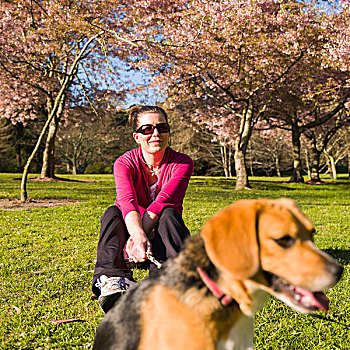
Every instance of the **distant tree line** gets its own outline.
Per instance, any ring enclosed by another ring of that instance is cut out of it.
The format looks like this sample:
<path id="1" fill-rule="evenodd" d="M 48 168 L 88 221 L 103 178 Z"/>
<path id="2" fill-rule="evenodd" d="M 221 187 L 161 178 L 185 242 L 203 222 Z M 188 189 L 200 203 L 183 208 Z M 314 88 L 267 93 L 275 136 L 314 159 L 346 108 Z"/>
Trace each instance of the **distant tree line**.
<path id="1" fill-rule="evenodd" d="M 93 117 L 89 108 L 77 107 L 71 113 L 77 114 L 68 119 L 73 122 L 62 124 L 56 137 L 59 141 L 56 146 L 56 168 L 57 174 L 112 173 L 113 163 L 118 156 L 137 146 L 132 137 L 132 131 L 127 122 L 128 116 L 127 110 L 109 109 L 108 113 Z M 232 177 L 236 175 L 234 167 L 234 150 L 231 144 L 217 141 L 213 132 L 192 123 L 188 113 L 177 109 L 167 109 L 166 103 L 162 106 L 168 110 L 171 127 L 170 146 L 176 150 L 188 154 L 193 158 L 195 166 L 194 174 L 199 175 Z M 292 145 L 286 131 L 262 130 L 255 130 L 252 134 L 247 151 L 247 170 L 250 176 L 276 176 L 291 175 L 293 168 L 293 154 Z M 0 118 L 0 172 L 22 172 L 24 164 L 34 145 L 43 122 L 40 118 L 30 121 L 25 126 L 20 122 L 13 124 L 6 118 Z M 338 172 L 349 172 L 350 152 L 350 128 L 346 126 L 338 130 L 320 156 L 321 177 L 327 174 L 332 178 L 336 178 Z M 311 176 L 311 159 L 308 145 L 309 140 L 305 137 L 302 142 L 302 154 L 303 174 Z M 44 149 L 43 144 L 32 163 L 30 171 L 34 173 L 40 173 Z"/>

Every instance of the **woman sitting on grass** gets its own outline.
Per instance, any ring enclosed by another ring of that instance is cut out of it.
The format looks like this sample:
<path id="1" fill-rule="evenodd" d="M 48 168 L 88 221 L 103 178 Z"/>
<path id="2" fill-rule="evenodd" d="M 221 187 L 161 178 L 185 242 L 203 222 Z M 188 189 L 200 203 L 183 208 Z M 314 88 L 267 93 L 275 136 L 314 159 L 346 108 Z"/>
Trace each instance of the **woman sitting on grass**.
<path id="1" fill-rule="evenodd" d="M 97 251 L 97 260 L 94 273 L 92 290 L 98 296 L 101 309 L 106 313 L 119 297 L 134 282 L 130 268 L 133 263 L 145 262 L 150 254 L 161 263 L 177 255 L 182 247 L 185 238 L 189 236 L 189 232 L 182 218 L 182 203 L 193 169 L 193 162 L 189 156 L 175 151 L 168 147 L 170 128 L 166 113 L 162 108 L 155 106 L 132 107 L 129 117 L 129 123 L 133 129 L 133 136 L 139 147 L 127 152 L 116 160 L 114 167 L 114 174 L 116 186 L 116 204 L 108 208 L 101 218 L 100 236 Z M 152 263 L 149 267 L 151 275 L 156 268 Z"/>

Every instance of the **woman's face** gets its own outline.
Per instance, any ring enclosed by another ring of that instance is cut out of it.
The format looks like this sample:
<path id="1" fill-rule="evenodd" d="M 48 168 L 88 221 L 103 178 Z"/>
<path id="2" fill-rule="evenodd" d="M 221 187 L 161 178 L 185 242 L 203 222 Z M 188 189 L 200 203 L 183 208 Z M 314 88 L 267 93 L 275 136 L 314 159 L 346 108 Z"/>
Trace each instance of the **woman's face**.
<path id="1" fill-rule="evenodd" d="M 159 133 L 155 127 L 152 134 L 144 135 L 142 133 L 138 133 L 134 132 L 133 136 L 135 140 L 141 147 L 144 152 L 151 154 L 155 154 L 159 152 L 164 151 L 168 144 L 169 137 L 169 133 Z M 164 116 L 158 113 L 146 113 L 139 117 L 137 128 L 141 127 L 143 125 L 147 124 L 156 125 L 160 123 L 166 123 Z"/>

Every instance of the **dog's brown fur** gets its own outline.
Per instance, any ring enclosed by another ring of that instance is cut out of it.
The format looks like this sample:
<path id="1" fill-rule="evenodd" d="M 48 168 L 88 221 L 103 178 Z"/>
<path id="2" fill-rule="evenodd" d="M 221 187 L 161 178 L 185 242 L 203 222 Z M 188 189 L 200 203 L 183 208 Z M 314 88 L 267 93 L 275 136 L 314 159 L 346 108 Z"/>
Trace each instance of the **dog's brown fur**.
<path id="1" fill-rule="evenodd" d="M 175 258 L 167 263 L 156 276 L 152 276 L 139 283 L 121 298 L 115 306 L 106 314 L 97 331 L 94 349 L 103 349 L 176 350 L 184 348 L 194 350 L 235 349 L 253 349 L 253 313 L 263 306 L 269 294 L 277 297 L 299 312 L 310 312 L 318 306 L 316 300 L 308 306 L 298 302 L 285 291 L 287 285 L 289 289 L 297 288 L 313 292 L 317 292 L 335 285 L 340 279 L 342 268 L 337 262 L 314 246 L 312 238 L 314 230 L 313 225 L 291 200 L 282 199 L 278 200 L 243 200 L 235 203 L 217 214 L 204 225 L 200 234 L 190 239 L 181 253 Z M 224 293 L 236 301 L 225 308 L 203 282 L 197 271 L 197 267 L 201 267 Z"/>

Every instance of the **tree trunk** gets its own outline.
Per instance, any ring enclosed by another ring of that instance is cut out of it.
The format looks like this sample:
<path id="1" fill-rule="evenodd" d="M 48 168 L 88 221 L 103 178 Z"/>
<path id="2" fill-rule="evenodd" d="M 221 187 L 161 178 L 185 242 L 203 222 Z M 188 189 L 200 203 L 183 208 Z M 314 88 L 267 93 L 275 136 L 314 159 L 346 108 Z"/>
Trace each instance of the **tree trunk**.
<path id="1" fill-rule="evenodd" d="M 24 167 L 22 177 L 21 183 L 20 194 L 21 202 L 25 202 L 28 198 L 27 187 L 27 180 L 31 163 L 35 156 L 48 129 L 50 124 L 54 117 L 54 112 L 57 110 L 56 105 L 53 110 L 49 116 L 40 134 L 35 146 Z M 62 97 L 60 93 L 58 98 Z M 57 105 L 57 103 L 54 104 Z"/>
<path id="2" fill-rule="evenodd" d="M 67 91 L 61 94 L 61 98 L 59 101 L 57 111 L 51 121 L 49 125 L 49 129 L 46 141 L 45 148 L 43 156 L 43 163 L 41 171 L 41 178 L 55 178 L 55 146 L 56 136 L 58 128 L 58 124 L 60 119 L 63 114 L 65 102 L 66 101 Z M 52 102 L 50 99 L 47 104 L 50 106 L 49 111 L 51 110 L 51 106 Z"/>
<path id="3" fill-rule="evenodd" d="M 310 158 L 310 181 L 313 182 L 319 182 L 321 181 L 320 179 L 319 172 L 320 158 L 321 152 L 318 151 L 315 144 L 311 144 L 311 146 L 309 150 Z"/>
<path id="4" fill-rule="evenodd" d="M 34 148 L 34 149 L 28 159 L 23 171 L 22 177 L 20 194 L 21 196 L 21 202 L 25 202 L 28 198 L 27 187 L 27 181 L 29 170 L 30 165 L 36 154 L 46 133 L 54 119 L 58 119 L 56 115 L 62 115 L 66 96 L 67 90 L 71 81 L 71 78 L 67 78 L 65 82 L 61 88 L 59 93 L 55 100 L 54 105 L 51 104 L 52 100 L 48 97 L 48 118 L 42 130 Z"/>
<path id="5" fill-rule="evenodd" d="M 250 176 L 252 176 L 253 178 L 254 174 L 253 165 L 252 156 L 253 158 L 252 154 L 251 143 L 249 143 L 249 152 L 250 156 L 249 159 L 249 164 Z"/>
<path id="6" fill-rule="evenodd" d="M 241 189 L 245 189 L 250 187 L 248 177 L 245 161 L 245 156 L 242 150 L 238 147 L 236 147 L 235 154 L 235 159 L 236 181 L 236 185 L 235 190 Z"/>
<path id="7" fill-rule="evenodd" d="M 250 174 L 253 178 L 254 174 L 254 173 L 252 161 L 250 161 Z"/>
<path id="8" fill-rule="evenodd" d="M 222 163 L 224 171 L 225 177 L 228 177 L 227 158 L 227 152 L 226 145 L 221 145 L 220 147 Z"/>
<path id="9" fill-rule="evenodd" d="M 68 155 L 66 155 L 66 160 L 67 158 L 66 162 L 67 160 L 66 167 L 66 171 L 68 175 L 70 172 L 70 164 L 68 159 Z"/>
<path id="10" fill-rule="evenodd" d="M 232 168 L 231 164 L 232 156 L 232 145 L 228 143 L 229 144 L 226 144 L 220 145 L 221 157 L 221 161 L 223 166 L 225 177 L 232 177 Z"/>
<path id="11" fill-rule="evenodd" d="M 307 148 L 305 151 L 305 156 L 306 166 L 309 180 L 310 178 L 311 180 L 311 168 L 309 160 L 309 156 Z"/>
<path id="12" fill-rule="evenodd" d="M 250 98 L 247 104 L 241 120 L 240 130 L 235 143 L 235 156 L 234 154 L 235 163 L 236 177 L 237 177 L 235 190 L 246 189 L 250 188 L 246 164 L 246 159 L 245 159 L 249 141 L 252 131 L 252 124 L 254 103 L 253 98 Z"/>
<path id="13" fill-rule="evenodd" d="M 304 179 L 302 175 L 302 167 L 301 156 L 300 133 L 299 129 L 297 125 L 293 125 L 292 130 L 292 135 L 293 157 L 293 173 L 291 178 L 290 178 L 289 182 L 304 183 Z"/>
<path id="14" fill-rule="evenodd" d="M 43 156 L 43 162 L 41 172 L 41 178 L 54 178 L 55 176 L 55 141 L 57 132 L 57 128 L 58 124 L 57 117 L 54 117 L 51 122 L 49 128 L 45 146 L 45 148 Z"/>
<path id="15" fill-rule="evenodd" d="M 74 149 L 72 161 L 72 173 L 73 175 L 77 175 L 77 157 L 75 149 Z"/>
<path id="16" fill-rule="evenodd" d="M 334 180 L 337 179 L 336 163 L 334 157 L 332 155 L 328 154 L 327 155 L 329 161 L 328 166 L 329 164 L 330 178 Z"/>
<path id="17" fill-rule="evenodd" d="M 24 128 L 23 123 L 19 122 L 18 121 L 15 125 L 16 135 L 16 142 L 15 146 L 16 154 L 16 167 L 18 172 L 22 172 L 23 171 L 22 160 L 22 151 L 21 140 L 23 136 L 24 132 Z"/>
<path id="18" fill-rule="evenodd" d="M 21 150 L 21 146 L 20 142 L 17 142 L 15 147 L 16 151 L 16 167 L 18 172 L 24 171 L 23 170 L 22 163 Z"/>
<path id="19" fill-rule="evenodd" d="M 232 146 L 230 143 L 229 148 L 228 163 L 228 167 L 229 177 L 232 177 L 232 168 L 231 164 L 232 158 Z"/>
<path id="20" fill-rule="evenodd" d="M 275 157 L 275 163 L 277 175 L 279 177 L 281 177 L 280 164 L 280 162 L 278 154 L 276 154 Z"/>
<path id="21" fill-rule="evenodd" d="M 350 181 L 350 146 L 348 149 L 348 178 Z"/>

